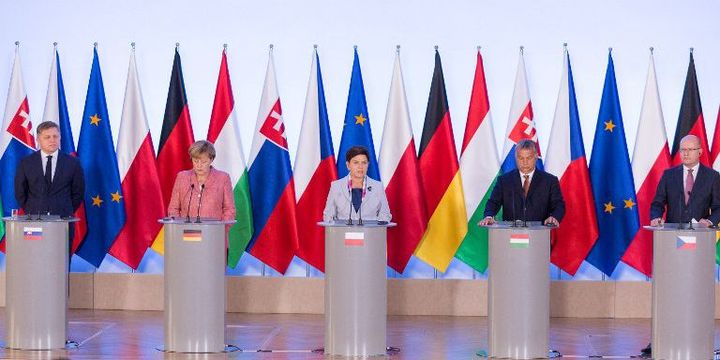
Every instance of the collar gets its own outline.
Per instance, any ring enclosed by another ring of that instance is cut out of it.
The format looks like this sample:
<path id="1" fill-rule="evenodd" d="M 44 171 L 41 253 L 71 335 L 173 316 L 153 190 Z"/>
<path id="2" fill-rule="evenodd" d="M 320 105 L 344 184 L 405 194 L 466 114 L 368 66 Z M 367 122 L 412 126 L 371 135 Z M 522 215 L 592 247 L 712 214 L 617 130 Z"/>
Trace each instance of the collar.
<path id="1" fill-rule="evenodd" d="M 49 154 L 44 152 L 43 150 L 40 150 L 41 155 L 44 159 L 48 156 L 53 156 L 53 159 L 57 159 L 58 153 L 59 153 L 59 149 L 58 149 L 54 152 Z"/>

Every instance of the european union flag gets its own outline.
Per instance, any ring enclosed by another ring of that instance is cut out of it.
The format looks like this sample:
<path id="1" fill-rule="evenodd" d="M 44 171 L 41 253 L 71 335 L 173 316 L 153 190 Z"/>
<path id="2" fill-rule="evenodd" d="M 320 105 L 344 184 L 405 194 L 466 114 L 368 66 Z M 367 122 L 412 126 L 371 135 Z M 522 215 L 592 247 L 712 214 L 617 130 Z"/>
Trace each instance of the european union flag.
<path id="1" fill-rule="evenodd" d="M 84 198 L 88 224 L 88 232 L 83 242 L 75 253 L 96 267 L 100 265 L 108 251 L 125 222 L 126 217 L 117 160 L 112 137 L 97 50 L 95 49 L 78 145 L 78 155 L 84 171 L 86 188 Z"/>
<path id="2" fill-rule="evenodd" d="M 608 56 L 608 64 L 589 168 L 599 229 L 599 237 L 586 260 L 609 276 L 611 275 L 632 240 L 640 227 L 633 176 L 627 148 L 611 52 Z"/>
<path id="3" fill-rule="evenodd" d="M 380 175 L 375 153 L 367 106 L 359 60 L 357 49 L 354 50 L 354 59 L 344 125 L 337 160 L 338 178 L 344 177 L 349 173 L 345 163 L 345 155 L 349 148 L 358 145 L 367 147 L 370 155 L 369 164 L 367 175 L 375 180 L 380 181 Z"/>

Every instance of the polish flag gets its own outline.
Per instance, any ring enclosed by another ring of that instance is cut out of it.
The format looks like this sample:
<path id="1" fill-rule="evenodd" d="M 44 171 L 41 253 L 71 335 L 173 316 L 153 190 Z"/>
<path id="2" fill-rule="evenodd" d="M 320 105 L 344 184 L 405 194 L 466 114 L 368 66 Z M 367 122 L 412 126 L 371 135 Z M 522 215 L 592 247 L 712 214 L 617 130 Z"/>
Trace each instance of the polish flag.
<path id="1" fill-rule="evenodd" d="M 653 55 L 651 53 L 650 61 L 633 155 L 632 166 L 641 227 L 650 224 L 649 212 L 651 203 L 664 170 L 671 166 L 671 160 L 656 75 Z M 653 253 L 652 232 L 641 228 L 637 233 L 623 256 L 622 261 L 648 276 L 652 276 L 652 259 Z"/>

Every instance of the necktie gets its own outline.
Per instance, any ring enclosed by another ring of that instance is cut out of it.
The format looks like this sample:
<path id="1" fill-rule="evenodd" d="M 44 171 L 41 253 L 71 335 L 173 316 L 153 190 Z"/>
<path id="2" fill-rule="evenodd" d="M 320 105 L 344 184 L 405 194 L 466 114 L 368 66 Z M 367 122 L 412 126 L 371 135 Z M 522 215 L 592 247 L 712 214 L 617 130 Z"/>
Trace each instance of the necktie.
<path id="1" fill-rule="evenodd" d="M 688 174 L 685 181 L 685 201 L 686 205 L 688 204 L 690 195 L 693 189 L 694 184 L 693 169 L 688 169 Z"/>
<path id="2" fill-rule="evenodd" d="M 523 175 L 524 179 L 523 186 L 523 190 L 526 198 L 529 190 L 530 183 L 529 179 L 529 175 L 525 174 L 526 175 Z"/>
<path id="3" fill-rule="evenodd" d="M 52 156 L 50 155 L 51 156 L 47 156 L 47 161 L 45 169 L 45 179 L 48 185 L 52 184 Z"/>

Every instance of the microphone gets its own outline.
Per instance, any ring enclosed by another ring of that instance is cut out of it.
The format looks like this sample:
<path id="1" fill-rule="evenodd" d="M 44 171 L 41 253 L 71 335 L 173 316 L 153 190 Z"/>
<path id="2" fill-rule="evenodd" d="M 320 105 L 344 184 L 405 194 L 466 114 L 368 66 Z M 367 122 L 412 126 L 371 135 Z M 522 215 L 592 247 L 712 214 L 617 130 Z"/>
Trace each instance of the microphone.
<path id="1" fill-rule="evenodd" d="M 511 192 L 512 198 L 512 220 L 511 218 L 512 223 L 512 227 L 517 227 L 517 225 L 515 221 L 516 216 L 515 201 L 515 191 L 514 187 Z"/>
<path id="2" fill-rule="evenodd" d="M 350 201 L 349 202 L 349 211 L 348 218 L 346 224 L 347 225 L 353 225 L 353 221 L 351 216 L 352 214 L 353 209 L 352 198 L 352 189 L 350 181 L 348 184 L 348 193 Z"/>
<path id="3" fill-rule="evenodd" d="M 692 218 L 689 214 L 689 208 L 685 210 L 688 214 L 688 230 L 694 230 L 693 224 L 692 222 Z M 689 207 L 689 200 L 691 195 L 691 191 L 687 191 L 688 198 L 688 202 L 687 206 Z"/>
<path id="4" fill-rule="evenodd" d="M 526 213 L 527 207 L 527 196 L 523 196 L 522 198 L 523 202 L 523 206 L 522 223 L 522 227 L 527 227 Z"/>
<path id="5" fill-rule="evenodd" d="M 201 184 L 201 188 L 200 192 L 198 209 L 197 214 L 196 221 L 194 222 L 198 223 L 201 223 L 200 218 L 200 212 L 202 201 L 205 185 L 206 184 Z"/>
<path id="6" fill-rule="evenodd" d="M 194 184 L 191 184 L 190 187 L 189 191 L 188 191 L 190 195 L 188 198 L 188 203 L 187 207 L 186 218 L 185 222 L 188 223 L 190 223 L 191 222 L 190 217 L 190 212 L 189 214 L 190 209 L 191 201 L 194 189 Z"/>
<path id="7" fill-rule="evenodd" d="M 363 197 L 365 196 L 361 196 L 361 199 L 360 204 L 358 210 L 359 219 L 358 221 L 358 225 L 362 226 L 363 224 L 362 215 L 362 211 Z M 368 192 L 370 189 L 371 188 L 368 188 Z"/>

